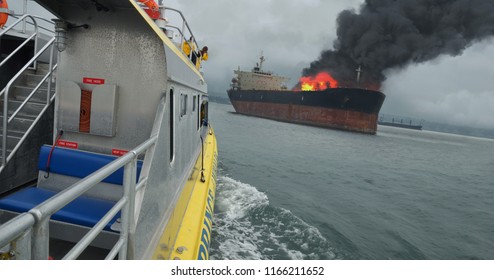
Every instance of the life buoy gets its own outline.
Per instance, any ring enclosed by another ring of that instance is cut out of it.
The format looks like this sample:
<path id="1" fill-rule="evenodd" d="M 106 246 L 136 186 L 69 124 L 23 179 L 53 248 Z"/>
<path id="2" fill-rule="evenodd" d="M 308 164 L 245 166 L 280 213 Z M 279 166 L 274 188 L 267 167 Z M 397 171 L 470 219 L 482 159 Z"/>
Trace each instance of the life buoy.
<path id="1" fill-rule="evenodd" d="M 158 4 L 153 0 L 139 0 L 137 1 L 145 5 L 148 9 L 145 9 L 145 12 L 153 19 L 159 19 L 161 16 Z"/>
<path id="2" fill-rule="evenodd" d="M 6 0 L 0 0 L 0 28 L 3 28 L 8 19 L 9 14 L 8 13 L 8 5 Z"/>

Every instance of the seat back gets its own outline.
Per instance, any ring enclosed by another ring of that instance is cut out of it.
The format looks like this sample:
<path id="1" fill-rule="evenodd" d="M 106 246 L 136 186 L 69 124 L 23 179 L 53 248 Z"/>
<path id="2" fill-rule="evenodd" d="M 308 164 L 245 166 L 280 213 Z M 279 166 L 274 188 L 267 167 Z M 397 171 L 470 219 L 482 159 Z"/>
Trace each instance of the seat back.
<path id="1" fill-rule="evenodd" d="M 49 167 L 47 164 L 50 156 L 51 146 L 46 145 L 41 148 L 38 164 L 39 173 L 38 178 L 38 187 L 58 192 L 70 186 L 81 179 L 95 172 L 116 159 L 116 156 L 107 155 L 78 150 L 56 147 L 54 148 L 49 162 Z M 123 190 L 121 186 L 123 185 L 123 168 L 120 168 L 101 182 L 95 187 L 86 193 L 87 196 L 91 197 L 116 201 L 121 198 Z M 142 166 L 142 161 L 137 161 L 137 173 L 136 177 L 138 182 Z"/>

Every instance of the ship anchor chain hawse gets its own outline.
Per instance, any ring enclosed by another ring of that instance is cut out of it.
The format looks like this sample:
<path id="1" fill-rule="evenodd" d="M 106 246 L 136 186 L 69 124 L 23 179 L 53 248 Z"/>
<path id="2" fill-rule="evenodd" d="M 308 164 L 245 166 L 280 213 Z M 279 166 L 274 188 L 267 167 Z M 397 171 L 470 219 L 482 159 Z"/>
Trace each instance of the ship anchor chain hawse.
<path id="1" fill-rule="evenodd" d="M 57 17 L 54 21 L 28 13 L 7 15 L 7 0 L 0 0 L 1 39 L 0 87 L 2 133 L 0 179 L 0 256 L 4 259 L 30 260 L 69 259 L 178 259 L 185 260 L 208 259 L 215 198 L 218 155 L 215 132 L 208 118 L 209 95 L 201 67 L 207 58 L 206 48 L 199 45 L 193 32 L 181 11 L 165 6 L 167 1 L 139 0 L 80 0 L 76 1 L 34 0 Z"/>

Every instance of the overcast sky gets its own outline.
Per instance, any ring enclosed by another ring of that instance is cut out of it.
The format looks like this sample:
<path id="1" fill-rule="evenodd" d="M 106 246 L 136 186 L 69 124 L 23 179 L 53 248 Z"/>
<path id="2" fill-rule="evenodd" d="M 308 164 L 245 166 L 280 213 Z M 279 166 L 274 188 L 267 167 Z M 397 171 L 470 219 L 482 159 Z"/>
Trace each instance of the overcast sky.
<path id="1" fill-rule="evenodd" d="M 318 59 L 322 50 L 331 49 L 336 35 L 336 17 L 343 9 L 357 9 L 364 0 L 214 0 L 210 1 L 198 0 L 165 0 L 163 4 L 179 9 L 183 12 L 200 44 L 209 46 L 209 59 L 203 67 L 211 95 L 225 97 L 234 70 L 239 66 L 243 69 L 251 69 L 257 61 L 262 51 L 267 60 L 263 68 L 291 78 L 288 86 L 292 86 L 297 82 L 303 68 Z M 380 113 L 394 114 L 432 121 L 494 129 L 494 47 L 493 40 L 486 40 L 467 49 L 461 56 L 455 57 L 443 56 L 436 60 L 419 65 L 415 65 L 401 71 L 388 73 L 388 78 L 382 90 L 387 97 Z M 14 8 L 19 0 L 9 1 L 10 7 Z"/>

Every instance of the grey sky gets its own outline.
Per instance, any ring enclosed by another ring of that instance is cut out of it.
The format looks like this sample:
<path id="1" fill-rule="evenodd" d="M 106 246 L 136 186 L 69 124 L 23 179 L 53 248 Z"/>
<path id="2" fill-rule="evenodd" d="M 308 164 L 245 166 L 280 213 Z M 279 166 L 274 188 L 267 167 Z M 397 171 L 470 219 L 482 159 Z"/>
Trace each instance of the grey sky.
<path id="1" fill-rule="evenodd" d="M 265 69 L 291 77 L 290 85 L 295 84 L 300 76 L 302 69 L 318 58 L 322 49 L 330 49 L 336 36 L 336 17 L 342 10 L 351 8 L 357 9 L 364 0 L 315 0 L 307 1 L 297 0 L 237 1 L 223 0 L 208 1 L 196 0 L 167 1 L 180 9 L 189 20 L 196 35 L 210 50 L 210 59 L 205 66 L 205 70 L 211 92 L 226 97 L 226 91 L 233 74 L 232 70 L 239 66 L 244 69 L 249 69 L 253 66 L 262 50 L 267 59 Z M 462 56 L 455 57 L 443 56 L 431 62 L 412 66 L 402 71 L 388 74 L 388 80 L 384 83 L 383 91 L 387 96 L 381 113 L 404 115 L 430 121 L 435 121 L 494 129 L 494 64 L 490 62 L 494 54 L 494 45 L 490 39 L 467 49 Z"/>
<path id="2" fill-rule="evenodd" d="M 179 9 L 184 13 L 200 44 L 209 46 L 210 57 L 203 67 L 211 95 L 225 97 L 234 70 L 239 66 L 243 69 L 250 69 L 257 61 L 262 50 L 266 59 L 265 69 L 291 78 L 289 86 L 294 85 L 300 76 L 302 69 L 318 58 L 322 50 L 331 48 L 336 35 L 336 17 L 342 10 L 352 8 L 357 9 L 364 0 L 268 0 L 260 1 L 238 0 L 216 0 L 212 1 L 194 0 L 165 0 L 163 4 Z M 388 73 L 388 79 L 384 84 L 383 91 L 387 96 L 381 113 L 402 115 L 427 120 L 494 129 L 494 64 L 490 63 L 494 55 L 493 40 L 486 40 L 467 49 L 461 56 L 455 57 L 443 56 L 433 61 L 409 67 L 399 72 Z M 19 0 L 9 1 L 10 7 L 14 9 Z"/>

